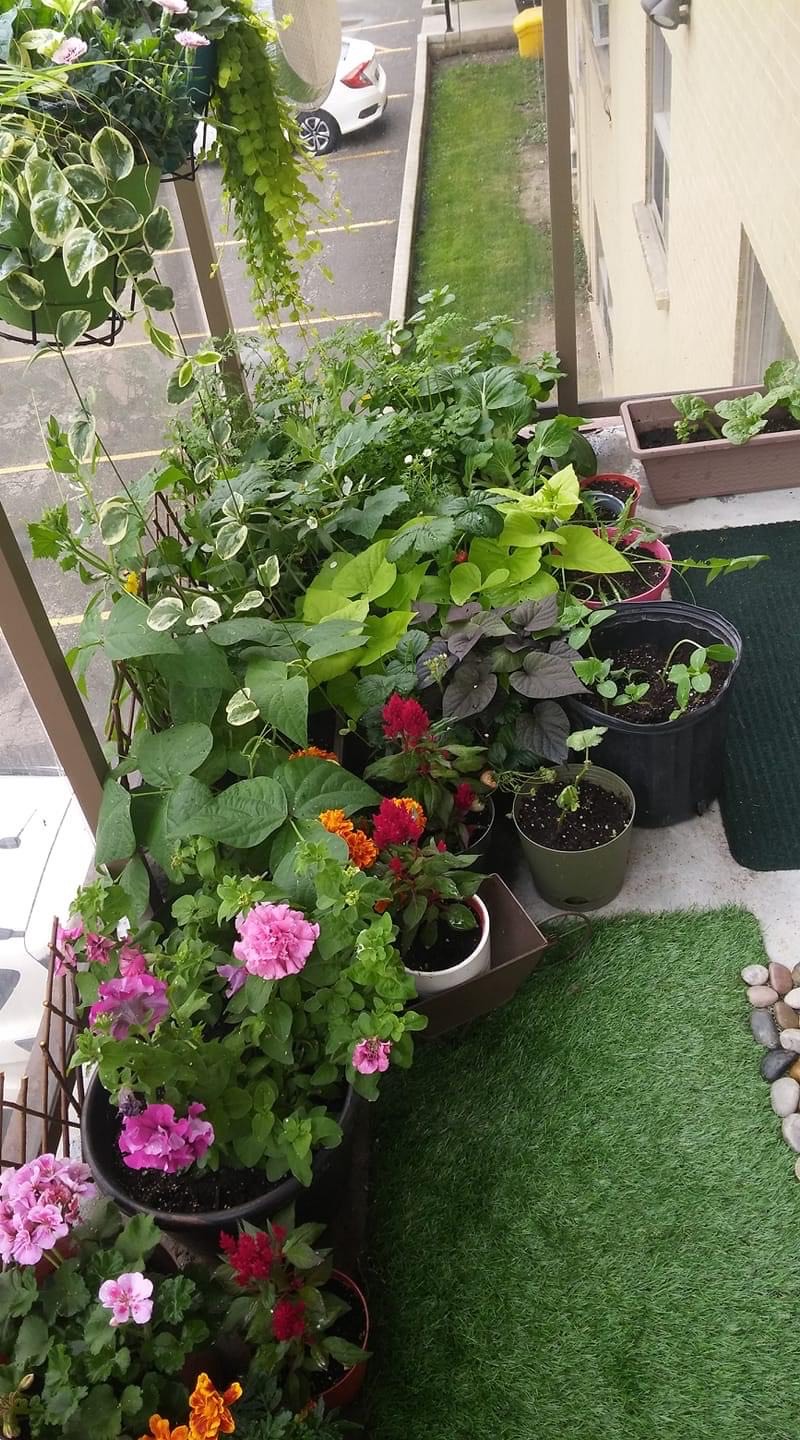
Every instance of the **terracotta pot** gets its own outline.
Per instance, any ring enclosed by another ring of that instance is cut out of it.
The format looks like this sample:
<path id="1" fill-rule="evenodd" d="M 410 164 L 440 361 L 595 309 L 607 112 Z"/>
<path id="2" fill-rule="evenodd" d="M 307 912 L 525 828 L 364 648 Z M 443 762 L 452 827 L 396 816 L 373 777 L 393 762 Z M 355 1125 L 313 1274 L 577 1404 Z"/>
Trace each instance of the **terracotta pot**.
<path id="1" fill-rule="evenodd" d="M 651 541 L 641 541 L 638 546 L 639 551 L 645 553 L 662 562 L 664 569 L 662 578 L 657 584 L 641 594 L 626 598 L 616 603 L 625 604 L 647 603 L 661 600 L 670 581 L 672 568 L 672 557 L 668 546 L 658 538 Z M 584 600 L 581 602 L 591 609 L 607 608 L 606 602 L 598 600 Z M 624 537 L 623 544 L 636 539 L 637 532 L 633 531 Z M 610 541 L 616 537 L 616 530 L 610 527 L 607 532 Z"/>
<path id="2" fill-rule="evenodd" d="M 461 985 L 489 970 L 491 961 L 490 928 L 490 918 L 485 903 L 477 895 L 465 901 L 479 916 L 480 936 L 476 945 L 463 961 L 445 970 L 431 971 L 417 971 L 405 966 L 414 981 L 418 994 L 422 997 L 439 993 Z"/>
<path id="3" fill-rule="evenodd" d="M 339 1380 L 322 1392 L 321 1397 L 327 1410 L 352 1405 L 362 1388 L 366 1372 L 366 1359 L 349 1368 Z M 352 1277 L 338 1270 L 333 1270 L 331 1278 L 335 1280 L 341 1288 L 348 1292 L 353 1305 L 361 1311 L 363 1319 L 363 1336 L 361 1343 L 364 1349 L 368 1348 L 370 1325 L 368 1306 L 364 1295 Z"/>

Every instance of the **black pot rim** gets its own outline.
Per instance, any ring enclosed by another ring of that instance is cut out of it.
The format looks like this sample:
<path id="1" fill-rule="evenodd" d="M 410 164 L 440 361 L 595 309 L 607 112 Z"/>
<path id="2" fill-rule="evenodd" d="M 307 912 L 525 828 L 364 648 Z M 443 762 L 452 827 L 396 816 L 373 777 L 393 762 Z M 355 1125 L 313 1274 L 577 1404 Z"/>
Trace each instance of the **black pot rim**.
<path id="1" fill-rule="evenodd" d="M 109 1196 L 127 1213 L 140 1213 L 150 1216 L 161 1228 L 190 1231 L 220 1229 L 278 1211 L 290 1203 L 305 1187 L 291 1174 L 268 1186 L 262 1194 L 240 1204 L 226 1209 L 211 1211 L 181 1212 L 162 1211 L 138 1202 L 108 1174 L 102 1156 L 102 1147 L 95 1147 L 91 1124 L 105 1100 L 110 1112 L 110 1099 L 95 1072 L 88 1083 L 81 1115 L 81 1144 L 84 1160 L 89 1166 L 103 1193 Z M 343 1104 L 336 1117 L 344 1132 L 357 1104 L 356 1092 L 348 1085 Z M 336 1147 L 315 1150 L 312 1161 L 313 1179 L 324 1171 Z"/>
<path id="2" fill-rule="evenodd" d="M 719 634 L 721 640 L 730 642 L 737 651 L 722 686 L 710 702 L 687 713 L 675 720 L 655 723 L 636 723 L 595 707 L 578 695 L 566 697 L 566 704 L 594 723 L 627 733 L 660 734 L 685 729 L 702 722 L 704 716 L 711 714 L 726 697 L 741 662 L 742 638 L 736 627 L 718 612 L 701 607 L 674 601 L 656 601 L 640 603 L 619 603 L 611 606 L 615 612 L 614 619 L 604 623 L 613 627 L 619 619 L 625 625 L 644 619 L 693 621 Z"/>

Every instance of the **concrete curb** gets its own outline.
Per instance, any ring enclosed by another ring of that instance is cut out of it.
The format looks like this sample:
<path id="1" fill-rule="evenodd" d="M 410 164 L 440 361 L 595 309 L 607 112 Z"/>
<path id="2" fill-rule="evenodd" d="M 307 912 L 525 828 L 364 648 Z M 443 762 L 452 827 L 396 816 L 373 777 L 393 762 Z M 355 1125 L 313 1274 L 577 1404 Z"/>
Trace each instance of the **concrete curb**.
<path id="1" fill-rule="evenodd" d="M 402 325 L 406 319 L 411 281 L 413 248 L 421 189 L 423 152 L 426 127 L 432 61 L 442 55 L 465 54 L 487 49 L 514 49 L 515 41 L 509 26 L 464 30 L 461 35 L 422 31 L 418 36 L 413 98 L 401 197 L 388 320 Z"/>

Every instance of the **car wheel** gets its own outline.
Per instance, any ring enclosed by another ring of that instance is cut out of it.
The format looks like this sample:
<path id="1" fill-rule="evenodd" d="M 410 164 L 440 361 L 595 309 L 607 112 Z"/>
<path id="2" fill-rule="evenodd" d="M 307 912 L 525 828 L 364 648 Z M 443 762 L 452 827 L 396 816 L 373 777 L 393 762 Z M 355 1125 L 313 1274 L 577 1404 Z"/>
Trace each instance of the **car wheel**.
<path id="1" fill-rule="evenodd" d="M 300 135 L 307 147 L 316 155 L 324 155 L 331 152 L 337 147 L 340 137 L 340 128 L 332 116 L 322 110 L 306 113 L 300 120 Z"/>

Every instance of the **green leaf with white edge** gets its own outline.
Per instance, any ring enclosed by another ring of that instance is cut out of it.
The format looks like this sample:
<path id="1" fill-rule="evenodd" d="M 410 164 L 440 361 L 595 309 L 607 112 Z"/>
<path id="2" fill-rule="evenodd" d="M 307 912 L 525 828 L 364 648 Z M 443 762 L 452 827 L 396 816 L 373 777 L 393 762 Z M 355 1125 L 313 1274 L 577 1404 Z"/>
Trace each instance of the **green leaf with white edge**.
<path id="1" fill-rule="evenodd" d="M 230 725 L 235 727 L 247 725 L 259 717 L 259 707 L 252 698 L 249 688 L 246 687 L 235 692 L 228 701 L 226 707 L 226 717 Z"/>
<path id="2" fill-rule="evenodd" d="M 109 184 L 114 184 L 125 178 L 131 173 L 134 163 L 134 150 L 129 140 L 118 130 L 105 126 L 97 132 L 90 144 L 90 152 L 93 165 Z"/>
<path id="3" fill-rule="evenodd" d="M 482 577 L 478 566 L 467 561 L 453 566 L 450 578 L 450 594 L 454 604 L 461 605 L 482 588 Z M 507 578 L 507 570 L 504 578 Z"/>
<path id="4" fill-rule="evenodd" d="M 67 442 L 71 453 L 80 464 L 88 464 L 94 459 L 97 442 L 95 418 L 90 415 L 83 415 L 70 425 L 67 434 Z M 117 544 L 127 531 L 129 516 L 127 502 L 118 500 L 108 500 L 99 507 L 101 537 L 107 545 Z"/>
<path id="5" fill-rule="evenodd" d="M 81 309 L 77 309 L 64 312 L 58 319 L 56 326 L 56 339 L 64 348 L 68 348 L 88 330 L 91 324 L 91 316 L 89 312 Z"/>
<path id="6" fill-rule="evenodd" d="M 231 522 L 222 525 L 217 534 L 215 545 L 216 552 L 221 560 L 226 561 L 232 559 L 244 546 L 248 537 L 248 526 Z"/>
<path id="7" fill-rule="evenodd" d="M 138 855 L 134 855 L 123 869 L 118 882 L 128 901 L 127 916 L 131 924 L 135 928 L 144 915 L 150 901 L 150 878 L 145 864 Z"/>
<path id="8" fill-rule="evenodd" d="M 68 234 L 80 223 L 80 212 L 71 198 L 67 195 L 47 191 L 38 193 L 32 198 L 30 210 L 31 222 L 37 235 L 48 244 L 61 247 Z"/>
<path id="9" fill-rule="evenodd" d="M 193 628 L 201 628 L 214 623 L 220 619 L 222 614 L 221 608 L 217 601 L 209 596 L 200 596 L 193 600 L 190 613 L 186 617 L 187 626 Z"/>
<path id="10" fill-rule="evenodd" d="M 163 250 L 172 245 L 175 237 L 174 225 L 170 213 L 164 206 L 157 206 L 147 218 L 144 224 L 144 239 L 151 250 L 156 251 Z"/>
<path id="11" fill-rule="evenodd" d="M 131 795 L 115 779 L 109 778 L 104 785 L 96 835 L 95 865 L 106 865 L 129 859 L 133 855 L 136 843 L 131 818 Z"/>
<path id="12" fill-rule="evenodd" d="M 264 596 L 262 592 L 258 590 L 250 590 L 233 606 L 232 614 L 236 614 L 251 611 L 259 608 L 264 602 Z"/>
<path id="13" fill-rule="evenodd" d="M 221 363 L 223 357 L 220 353 L 212 349 L 195 352 L 193 357 L 194 364 L 203 367 L 213 367 Z"/>
<path id="14" fill-rule="evenodd" d="M 35 195 L 44 193 L 57 194 L 67 194 L 68 186 L 61 170 L 48 158 L 37 153 L 31 153 L 25 162 L 24 171 L 24 178 L 31 200 Z"/>
<path id="15" fill-rule="evenodd" d="M 556 568 L 583 570 L 593 573 L 604 574 L 628 572 L 633 568 L 627 558 L 604 538 L 596 534 L 587 526 L 572 526 L 566 525 L 551 534 L 554 548 L 548 559 L 549 564 Z"/>
<path id="16" fill-rule="evenodd" d="M 248 665 L 245 678 L 247 689 L 266 723 L 302 748 L 308 743 L 308 682 L 304 675 L 287 675 L 285 666 L 268 660 L 257 659 Z"/>
<path id="17" fill-rule="evenodd" d="M 5 281 L 5 287 L 10 297 L 23 309 L 27 311 L 35 311 L 39 309 L 45 300 L 45 287 L 40 281 L 23 271 L 13 271 Z"/>
<path id="18" fill-rule="evenodd" d="M 143 218 L 140 212 L 130 201 L 119 195 L 112 195 L 100 205 L 96 213 L 97 222 L 105 231 L 111 234 L 131 234 L 141 226 Z"/>
<path id="19" fill-rule="evenodd" d="M 132 278 L 136 278 L 146 274 L 151 271 L 153 263 L 150 253 L 143 248 L 135 247 L 123 251 L 119 262 L 126 275 Z"/>
<path id="20" fill-rule="evenodd" d="M 155 326 L 147 316 L 144 322 L 145 333 L 156 350 L 171 358 L 176 358 L 179 352 L 175 337 Z"/>
<path id="21" fill-rule="evenodd" d="M 377 599 L 391 588 L 397 574 L 396 566 L 385 558 L 389 540 L 384 540 L 375 543 L 359 554 L 344 562 L 338 561 L 330 586 L 331 590 L 348 598 L 365 598 L 369 600 Z"/>
<path id="22" fill-rule="evenodd" d="M 257 577 L 260 583 L 267 589 L 271 589 L 278 584 L 280 577 L 280 565 L 277 555 L 271 555 L 257 567 Z"/>
<path id="23" fill-rule="evenodd" d="M 78 226 L 65 239 L 62 250 L 64 267 L 71 285 L 76 287 L 101 264 L 108 258 L 110 251 L 98 236 L 86 227 Z"/>
<path id="24" fill-rule="evenodd" d="M 135 760 L 146 783 L 159 787 L 170 787 L 181 777 L 191 774 L 200 767 L 211 751 L 213 744 L 213 734 L 208 726 L 198 722 L 189 722 L 158 733 L 144 732 L 135 745 Z"/>
<path id="25" fill-rule="evenodd" d="M 301 757 L 284 765 L 275 771 L 274 778 L 286 794 L 290 813 L 298 819 L 316 819 L 324 809 L 341 809 L 349 816 L 357 811 L 375 807 L 381 798 L 373 788 L 338 765 L 315 757 Z"/>
<path id="26" fill-rule="evenodd" d="M 158 632 L 166 631 L 170 629 L 183 618 L 185 611 L 183 601 L 178 597 L 167 596 L 158 601 L 150 610 L 146 622 L 149 629 Z"/>
<path id="27" fill-rule="evenodd" d="M 100 529 L 103 540 L 110 547 L 119 544 L 126 536 L 131 517 L 129 507 L 126 501 L 113 498 L 100 506 Z M 83 458 L 88 458 L 93 451 L 93 446 L 92 451 L 87 453 Z"/>
<path id="28" fill-rule="evenodd" d="M 76 164 L 65 167 L 61 172 L 73 194 L 83 201 L 92 204 L 96 204 L 102 201 L 107 193 L 107 186 L 103 177 L 94 167 L 84 164 Z"/>
<path id="29" fill-rule="evenodd" d="M 137 292 L 143 305 L 151 309 L 162 312 L 169 311 L 174 308 L 174 293 L 171 287 L 164 285 L 153 279 L 147 278 L 140 278 L 137 284 Z"/>
<path id="30" fill-rule="evenodd" d="M 266 777 L 242 780 L 216 795 L 191 778 L 182 781 L 170 797 L 168 823 L 172 834 L 177 838 L 199 835 L 238 848 L 248 848 L 261 843 L 281 825 L 287 816 L 287 800 L 283 790 L 275 779 Z"/>
<path id="31" fill-rule="evenodd" d="M 27 263 L 21 254 L 19 250 L 11 249 L 0 261 L 0 281 L 4 280 L 8 276 L 20 270 L 24 270 Z"/>

